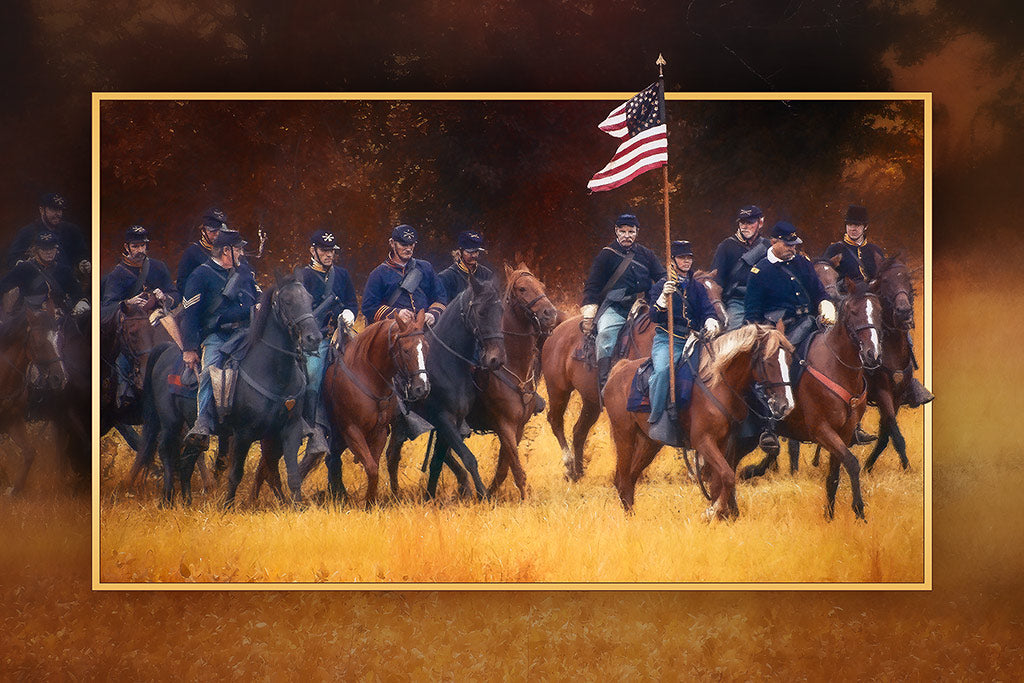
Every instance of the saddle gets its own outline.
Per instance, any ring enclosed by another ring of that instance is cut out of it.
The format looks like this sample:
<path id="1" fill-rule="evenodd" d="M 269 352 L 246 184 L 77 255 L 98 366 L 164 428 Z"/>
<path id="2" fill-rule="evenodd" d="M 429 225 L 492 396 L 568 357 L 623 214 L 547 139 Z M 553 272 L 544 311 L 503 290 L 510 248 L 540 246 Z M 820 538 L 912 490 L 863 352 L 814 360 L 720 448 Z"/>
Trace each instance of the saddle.
<path id="1" fill-rule="evenodd" d="M 221 348 L 222 359 L 221 367 L 211 364 L 208 368 L 216 411 L 220 422 L 226 421 L 231 412 L 233 404 L 238 375 L 238 368 L 252 346 L 249 340 L 248 330 L 243 328 L 234 331 Z"/>
<path id="2" fill-rule="evenodd" d="M 620 330 L 613 348 L 612 365 L 619 360 L 628 357 L 631 345 L 636 336 L 646 331 L 652 323 L 649 314 L 649 308 L 645 303 L 641 305 L 634 304 L 623 326 Z M 596 326 L 589 335 L 584 335 L 580 343 L 573 351 L 572 358 L 585 364 L 588 370 L 594 370 L 596 366 Z"/>
<path id="3" fill-rule="evenodd" d="M 629 412 L 647 413 L 651 412 L 650 395 L 650 380 L 653 373 L 653 361 L 648 357 L 637 369 L 632 380 L 627 401 L 627 408 Z M 694 367 L 699 368 L 702 344 L 695 344 L 689 360 L 685 359 L 675 365 L 676 380 L 675 385 L 676 390 L 675 405 L 680 408 L 688 404 L 692 395 L 694 379 Z"/>

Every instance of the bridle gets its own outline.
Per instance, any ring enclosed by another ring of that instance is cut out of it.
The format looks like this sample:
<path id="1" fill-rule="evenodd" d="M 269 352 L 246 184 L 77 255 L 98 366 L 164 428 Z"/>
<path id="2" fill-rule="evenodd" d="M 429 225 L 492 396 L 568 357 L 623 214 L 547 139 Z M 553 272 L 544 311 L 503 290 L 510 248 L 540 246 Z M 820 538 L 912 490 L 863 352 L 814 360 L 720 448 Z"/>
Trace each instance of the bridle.
<path id="1" fill-rule="evenodd" d="M 269 348 L 300 360 L 312 354 L 301 351 L 301 331 L 299 327 L 304 321 L 314 319 L 313 312 L 307 312 L 293 319 L 286 318 L 279 303 L 279 294 L 284 287 L 291 286 L 302 287 L 301 283 L 295 282 L 286 284 L 276 289 L 271 296 L 271 313 L 286 330 L 295 350 L 291 350 L 276 346 L 265 339 L 265 335 L 261 335 L 259 341 Z"/>
<path id="2" fill-rule="evenodd" d="M 912 286 L 908 287 L 900 285 L 896 291 L 889 293 L 884 296 L 880 293 L 876 294 L 882 303 L 883 313 L 882 322 L 886 329 L 891 330 L 908 330 L 913 327 L 913 304 L 914 296 Z M 911 311 L 911 315 L 908 321 L 902 324 L 898 323 L 896 319 L 896 308 L 900 302 L 901 296 Z M 893 323 L 891 326 L 886 320 L 887 315 L 893 319 Z M 876 282 L 881 275 L 879 273 L 876 277 Z"/>
<path id="3" fill-rule="evenodd" d="M 402 339 L 420 336 L 426 337 L 423 329 L 415 330 L 403 333 L 397 333 L 397 321 L 388 328 L 388 352 L 395 369 L 395 375 L 398 380 L 398 385 L 403 388 L 403 398 L 410 399 L 409 391 L 413 378 L 422 375 L 425 382 L 429 380 L 426 368 L 420 368 L 410 371 L 400 359 L 401 355 L 401 348 L 397 342 Z M 376 366 L 375 367 L 367 358 L 366 363 L 388 384 L 388 381 Z M 393 391 L 397 388 L 392 383 Z M 393 330 L 397 334 L 392 335 Z"/>
<path id="4" fill-rule="evenodd" d="M 533 274 L 526 270 L 517 271 L 516 278 L 506 287 L 505 304 L 514 309 L 520 309 L 534 327 L 534 332 L 517 332 L 504 329 L 502 333 L 517 336 L 529 336 L 533 334 L 545 334 L 537 312 L 533 307 L 540 301 L 547 301 L 548 306 L 553 307 L 545 292 L 542 290 L 540 294 L 527 302 L 514 294 L 515 286 L 521 278 L 526 277 L 536 278 Z"/>
<path id="5" fill-rule="evenodd" d="M 841 302 L 841 309 L 839 313 L 839 318 L 844 318 L 843 324 L 851 340 L 856 342 L 858 346 L 858 352 L 863 351 L 863 343 L 859 337 L 859 333 L 865 330 L 874 330 L 879 340 L 881 340 L 881 333 L 878 326 L 869 322 L 855 327 L 850 325 L 849 316 L 845 316 L 845 310 L 849 302 L 849 297 Z M 826 338 L 825 345 L 833 356 L 840 364 L 849 369 L 856 370 L 873 370 L 878 368 L 881 363 L 881 352 L 880 348 L 878 361 L 875 365 L 869 366 L 863 364 L 855 366 L 845 363 L 828 343 Z M 872 297 L 879 299 L 877 295 L 870 293 L 865 293 L 863 298 Z"/>

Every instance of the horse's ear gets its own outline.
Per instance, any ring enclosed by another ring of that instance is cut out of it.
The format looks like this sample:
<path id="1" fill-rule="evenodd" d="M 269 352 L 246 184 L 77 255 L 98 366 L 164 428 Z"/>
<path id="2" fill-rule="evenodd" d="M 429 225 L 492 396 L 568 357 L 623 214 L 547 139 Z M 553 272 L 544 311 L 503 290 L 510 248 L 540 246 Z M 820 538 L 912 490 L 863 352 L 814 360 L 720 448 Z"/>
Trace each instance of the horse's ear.
<path id="1" fill-rule="evenodd" d="M 510 278 L 514 270 L 506 260 L 504 263 L 504 270 L 506 279 Z"/>
<path id="2" fill-rule="evenodd" d="M 405 332 L 407 328 L 407 324 L 403 320 L 401 316 L 396 313 L 394 316 L 395 323 L 397 327 L 400 334 Z"/>
<path id="3" fill-rule="evenodd" d="M 775 328 L 780 334 L 785 334 L 785 326 L 781 317 L 776 323 Z"/>
<path id="4" fill-rule="evenodd" d="M 468 279 L 471 288 L 471 292 L 474 296 L 480 293 L 482 289 L 482 284 L 475 276 L 471 275 Z"/>
<path id="5" fill-rule="evenodd" d="M 834 268 L 838 268 L 841 262 L 842 258 L 842 253 L 835 255 L 827 260 L 831 263 Z"/>
<path id="6" fill-rule="evenodd" d="M 517 269 L 529 272 L 530 270 L 529 268 L 524 261 L 519 261 L 517 268 Z"/>
<path id="7" fill-rule="evenodd" d="M 426 310 L 422 309 L 417 312 L 415 319 L 418 327 L 422 328 L 425 323 L 425 318 Z"/>
<path id="8" fill-rule="evenodd" d="M 846 292 L 854 292 L 856 288 L 857 283 L 848 276 L 843 276 L 843 287 Z"/>
<path id="9" fill-rule="evenodd" d="M 715 268 L 707 273 L 707 276 L 713 279 L 714 278 L 716 277 L 718 272 L 718 268 Z"/>

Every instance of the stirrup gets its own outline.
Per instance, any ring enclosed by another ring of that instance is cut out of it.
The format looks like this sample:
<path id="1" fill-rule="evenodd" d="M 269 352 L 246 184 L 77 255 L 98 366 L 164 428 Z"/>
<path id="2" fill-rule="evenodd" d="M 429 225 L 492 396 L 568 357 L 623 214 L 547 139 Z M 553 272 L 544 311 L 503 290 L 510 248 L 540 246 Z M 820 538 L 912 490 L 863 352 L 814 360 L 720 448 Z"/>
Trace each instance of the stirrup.
<path id="1" fill-rule="evenodd" d="M 853 437 L 853 443 L 856 445 L 863 445 L 871 443 L 877 440 L 877 436 L 869 433 L 865 431 L 858 425 L 855 429 Z"/>

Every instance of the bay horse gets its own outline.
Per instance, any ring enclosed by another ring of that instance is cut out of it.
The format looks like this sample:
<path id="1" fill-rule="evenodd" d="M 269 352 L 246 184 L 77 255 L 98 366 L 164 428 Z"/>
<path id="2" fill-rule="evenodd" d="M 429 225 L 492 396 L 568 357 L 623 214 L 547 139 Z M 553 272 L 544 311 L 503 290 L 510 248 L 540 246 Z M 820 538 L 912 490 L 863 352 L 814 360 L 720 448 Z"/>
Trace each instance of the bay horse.
<path id="1" fill-rule="evenodd" d="M 324 383 L 324 398 L 334 437 L 327 457 L 329 494 L 335 499 L 344 491 L 341 482 L 341 455 L 347 446 L 363 466 L 367 477 L 366 508 L 376 501 L 380 458 L 388 437 L 388 428 L 397 406 L 396 378 L 406 400 L 415 401 L 425 398 L 430 390 L 426 367 L 430 349 L 424 330 L 425 312 L 420 310 L 408 324 L 397 318 L 386 319 L 369 325 L 347 344 L 343 355 L 327 368 Z M 303 477 L 316 465 L 307 455 L 302 464 Z M 270 464 L 269 482 L 273 488 L 277 465 L 276 461 Z M 280 490 L 279 478 L 275 489 Z"/>
<path id="2" fill-rule="evenodd" d="M 583 342 L 582 317 L 578 315 L 562 321 L 543 344 L 542 369 L 548 394 L 548 421 L 561 449 L 567 480 L 578 481 L 584 474 L 584 447 L 589 434 L 601 413 L 596 367 L 574 358 L 575 351 Z M 632 360 L 650 356 L 654 333 L 654 328 L 646 314 L 642 314 L 630 332 L 623 358 Z M 714 280 L 717 269 L 709 272 L 697 270 L 692 279 L 705 288 L 721 325 L 725 326 L 726 310 L 721 298 L 721 286 Z M 569 400 L 574 391 L 579 393 L 582 400 L 581 410 L 573 429 L 573 440 L 571 453 L 566 439 L 564 419 Z"/>
<path id="3" fill-rule="evenodd" d="M 301 410 L 306 380 L 304 355 L 316 352 L 322 336 L 312 314 L 311 297 L 294 274 L 289 274 L 263 292 L 246 337 L 248 351 L 238 365 L 235 394 L 231 412 L 218 431 L 219 441 L 229 432 L 231 437 L 228 489 L 223 504 L 232 508 L 237 488 L 243 476 L 245 459 L 252 442 L 264 438 L 264 447 L 282 450 L 288 474 L 287 478 L 293 503 L 300 504 L 302 499 L 297 453 L 303 437 Z M 180 396 L 171 392 L 167 379 L 181 367 L 181 349 L 169 342 L 153 352 L 146 378 L 147 419 L 159 419 L 158 445 L 164 468 L 164 503 L 173 502 L 173 480 L 177 474 L 185 503 L 191 502 L 191 475 L 200 449 L 182 449 L 183 431 L 195 420 L 196 402 L 194 396 Z"/>
<path id="4" fill-rule="evenodd" d="M 479 367 L 493 372 L 507 363 L 505 336 L 502 332 L 503 305 L 496 285 L 493 281 L 481 282 L 470 276 L 468 286 L 448 304 L 436 324 L 427 331 L 431 351 L 426 360 L 427 374 L 431 393 L 423 400 L 410 404 L 410 408 L 437 429 L 430 464 L 426 496 L 434 498 L 442 466 L 447 463 L 458 477 L 463 471 L 448 450 L 453 448 L 471 479 L 477 496 L 482 499 L 487 494 L 480 476 L 476 457 L 464 442 L 460 429 L 475 402 L 477 393 L 475 369 Z M 402 420 L 394 420 L 387 450 L 388 469 L 393 491 L 397 494 L 397 470 L 401 455 L 401 446 L 409 437 Z M 465 490 L 466 482 L 460 477 L 460 490 Z M 479 362 L 473 359 L 479 349 Z"/>
<path id="5" fill-rule="evenodd" d="M 5 323 L 0 338 L 0 424 L 0 430 L 11 438 L 21 454 L 21 463 L 7 492 L 14 496 L 23 491 L 36 454 L 35 442 L 29 437 L 26 424 L 30 400 L 34 402 L 44 401 L 65 387 L 67 380 L 59 347 L 59 324 L 52 301 L 48 299 L 42 308 L 24 307 Z"/>
<path id="6" fill-rule="evenodd" d="M 766 325 L 746 325 L 705 343 L 689 403 L 679 408 L 678 421 L 680 433 L 703 458 L 702 470 L 711 474 L 709 490 L 711 505 L 705 513 L 707 519 L 737 517 L 739 512 L 735 497 L 735 475 L 728 456 L 731 449 L 731 433 L 746 416 L 749 407 L 744 399 L 755 382 L 763 384 L 768 390 L 768 406 L 775 419 L 782 419 L 794 408 L 794 398 L 789 377 L 789 369 L 793 348 L 779 328 Z M 627 399 L 636 370 L 646 359 L 620 361 L 612 370 L 605 391 L 605 402 L 616 452 L 615 486 L 624 509 L 632 512 L 637 480 L 664 445 L 649 437 L 648 413 L 627 412 Z"/>
<path id="7" fill-rule="evenodd" d="M 496 471 L 487 492 L 490 497 L 495 495 L 510 471 L 521 498 L 525 500 L 527 493 L 526 474 L 519 456 L 519 447 L 526 424 L 536 412 L 540 348 L 541 340 L 553 330 L 559 312 L 547 297 L 543 283 L 533 275 L 525 264 L 521 263 L 515 269 L 505 265 L 505 288 L 501 326 L 508 360 L 498 370 L 477 372 L 478 395 L 467 417 L 467 423 L 474 430 L 496 433 L 500 444 Z M 397 486 L 397 466 L 391 472 L 393 486 Z"/>
<path id="8" fill-rule="evenodd" d="M 814 337 L 802 362 L 804 368 L 796 388 L 796 408 L 779 424 L 778 435 L 800 442 L 814 442 L 829 452 L 829 469 L 826 479 L 826 500 L 825 513 L 828 519 L 833 519 L 841 466 L 851 479 L 852 507 L 857 518 L 865 521 L 864 505 L 860 484 L 860 464 L 849 448 L 853 440 L 854 431 L 866 408 L 868 390 L 866 372 L 879 367 L 881 355 L 881 304 L 878 296 L 869 291 L 867 283 L 855 283 L 846 278 L 845 285 L 848 295 L 839 301 L 837 323 L 827 331 Z M 756 447 L 758 440 L 756 436 L 736 439 L 735 466 L 744 455 Z M 755 468 L 766 466 L 764 461 Z"/>
<path id="9" fill-rule="evenodd" d="M 914 288 L 909 269 L 898 255 L 878 264 L 876 277 L 870 284 L 871 291 L 882 301 L 882 350 L 880 366 L 867 374 L 869 403 L 876 405 L 879 412 L 879 438 L 864 464 L 865 471 L 870 472 L 879 456 L 891 441 L 897 452 L 901 466 L 905 470 L 909 469 L 905 440 L 898 425 L 897 416 L 900 407 L 907 404 L 906 396 L 915 366 L 914 354 L 908 334 L 914 325 Z"/>
<path id="10" fill-rule="evenodd" d="M 150 295 L 140 304 L 119 303 L 106 320 L 101 319 L 100 330 L 100 436 L 104 435 L 114 428 L 118 431 L 132 450 L 138 451 L 140 447 L 138 434 L 130 426 L 142 424 L 141 398 L 143 389 L 145 369 L 148 363 L 149 355 L 160 340 L 150 322 L 150 314 L 157 308 L 158 302 L 156 297 Z M 119 407 L 116 400 L 118 376 L 122 371 L 116 366 L 116 360 L 122 352 L 129 358 L 132 368 L 131 375 L 123 378 L 134 385 L 139 399 L 131 404 Z"/>

